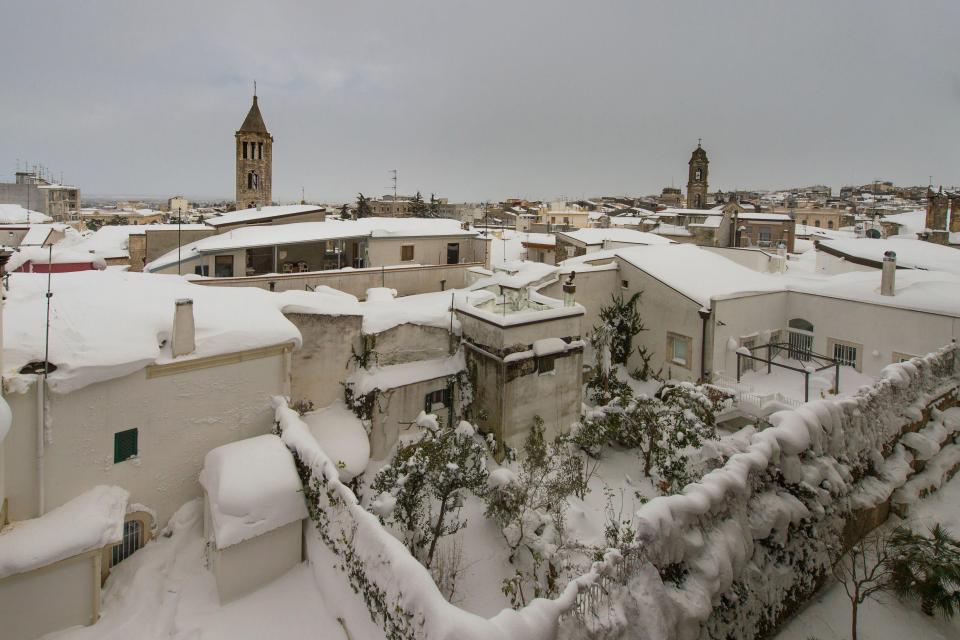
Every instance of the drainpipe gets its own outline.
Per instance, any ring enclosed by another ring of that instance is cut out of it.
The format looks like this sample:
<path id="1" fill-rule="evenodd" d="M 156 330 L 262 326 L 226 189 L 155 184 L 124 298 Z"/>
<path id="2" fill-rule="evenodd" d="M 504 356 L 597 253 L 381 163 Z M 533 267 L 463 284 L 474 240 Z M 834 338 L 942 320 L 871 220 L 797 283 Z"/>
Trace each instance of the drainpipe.
<path id="1" fill-rule="evenodd" d="M 706 358 L 707 352 L 707 343 L 708 325 L 712 312 L 710 308 L 701 307 L 698 312 L 702 322 L 700 358 L 700 383 L 706 383 L 708 374 Z"/>
<path id="2" fill-rule="evenodd" d="M 37 494 L 37 511 L 39 517 L 45 514 L 44 456 L 45 448 L 44 424 L 45 420 L 45 398 L 46 374 L 40 374 L 37 379 L 36 392 L 37 401 L 36 412 L 36 472 Z"/>

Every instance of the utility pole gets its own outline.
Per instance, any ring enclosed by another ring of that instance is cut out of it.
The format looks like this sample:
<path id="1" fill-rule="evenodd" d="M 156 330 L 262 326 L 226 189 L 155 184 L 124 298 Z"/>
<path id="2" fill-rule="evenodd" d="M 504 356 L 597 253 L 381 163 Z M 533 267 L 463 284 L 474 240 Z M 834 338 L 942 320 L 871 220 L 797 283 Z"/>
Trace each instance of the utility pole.
<path id="1" fill-rule="evenodd" d="M 393 191 L 394 199 L 394 203 L 396 203 L 398 190 L 397 191 L 398 175 L 398 170 L 393 168 L 390 172 L 392 173 Z"/>

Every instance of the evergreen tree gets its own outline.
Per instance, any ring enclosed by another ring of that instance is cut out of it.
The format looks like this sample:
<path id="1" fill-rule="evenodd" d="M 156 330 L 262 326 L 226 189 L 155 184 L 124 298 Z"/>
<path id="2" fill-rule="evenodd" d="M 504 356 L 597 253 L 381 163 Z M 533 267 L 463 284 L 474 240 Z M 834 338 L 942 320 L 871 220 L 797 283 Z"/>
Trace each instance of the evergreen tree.
<path id="1" fill-rule="evenodd" d="M 429 217 L 436 218 L 440 217 L 439 208 L 439 203 L 435 197 L 435 194 L 431 193 L 428 212 L 429 212 Z"/>
<path id="2" fill-rule="evenodd" d="M 428 212 L 428 208 L 423 199 L 421 192 L 417 191 L 415 196 L 411 201 L 410 214 L 415 217 L 427 217 Z"/>
<path id="3" fill-rule="evenodd" d="M 360 192 L 357 199 L 357 218 L 363 218 L 372 216 L 372 211 L 369 204 L 369 200 Z"/>
<path id="4" fill-rule="evenodd" d="M 351 215 L 350 214 L 349 207 L 345 202 L 340 209 L 340 216 L 342 220 L 350 219 Z"/>

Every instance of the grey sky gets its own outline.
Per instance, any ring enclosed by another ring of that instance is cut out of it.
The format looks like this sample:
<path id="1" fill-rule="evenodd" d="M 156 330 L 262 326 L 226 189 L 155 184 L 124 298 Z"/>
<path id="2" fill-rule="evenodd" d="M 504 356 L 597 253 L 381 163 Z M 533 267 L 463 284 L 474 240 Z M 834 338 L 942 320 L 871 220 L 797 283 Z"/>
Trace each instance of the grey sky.
<path id="1" fill-rule="evenodd" d="M 685 185 L 688 155 L 701 136 L 711 159 L 710 188 L 770 188 L 815 183 L 837 185 L 887 179 L 900 183 L 960 184 L 960 2 L 845 1 L 667 2 L 362 2 L 141 2 L 122 0 L 111 2 L 5 2 L 0 15 L 0 58 L 4 63 L 0 110 L 0 180 L 11 179 L 17 157 L 45 163 L 90 193 L 233 197 L 233 134 L 244 118 L 256 77 L 264 119 L 274 136 L 274 199 L 293 200 L 305 186 L 308 199 L 336 200 L 388 192 L 388 169 L 399 168 L 401 192 L 423 191 L 462 200 L 657 192 L 665 184 Z"/>

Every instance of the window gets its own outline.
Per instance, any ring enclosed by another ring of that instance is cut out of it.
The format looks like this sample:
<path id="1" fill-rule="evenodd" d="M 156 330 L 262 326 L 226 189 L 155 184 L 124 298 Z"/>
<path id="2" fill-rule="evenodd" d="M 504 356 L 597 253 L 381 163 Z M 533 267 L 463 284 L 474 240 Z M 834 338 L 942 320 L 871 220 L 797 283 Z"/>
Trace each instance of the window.
<path id="1" fill-rule="evenodd" d="M 624 289 L 628 289 L 629 287 L 629 281 L 627 280 L 621 280 L 621 288 Z"/>
<path id="2" fill-rule="evenodd" d="M 827 227 L 828 229 L 832 229 L 834 228 L 834 224 L 832 220 L 827 222 Z"/>
<path id="3" fill-rule="evenodd" d="M 115 433 L 114 438 L 114 463 L 116 464 L 138 456 L 138 430 L 135 428 Z"/>
<path id="4" fill-rule="evenodd" d="M 257 143 L 258 153 L 258 159 L 263 159 L 263 143 L 261 142 L 262 143 Z"/>
<path id="5" fill-rule="evenodd" d="M 667 337 L 667 351 L 666 349 L 667 360 L 674 364 L 681 366 L 685 368 L 690 368 L 690 355 L 692 339 L 690 337 L 684 336 L 670 332 L 668 332 Z"/>
<path id="6" fill-rule="evenodd" d="M 555 368 L 556 355 L 549 355 L 537 358 L 537 370 L 539 374 L 544 374 L 553 372 Z"/>
<path id="7" fill-rule="evenodd" d="M 569 223 L 569 217 L 565 216 L 563 218 L 563 223 L 566 225 L 570 224 Z"/>
<path id="8" fill-rule="evenodd" d="M 821 227 L 821 221 L 819 220 L 815 220 L 815 227 Z"/>
<path id="9" fill-rule="evenodd" d="M 414 261 L 414 245 L 401 245 L 401 261 Z"/>
<path id="10" fill-rule="evenodd" d="M 900 363 L 908 361 L 917 356 L 915 356 L 901 352 L 896 352 L 896 351 L 892 353 L 892 363 Z"/>
<path id="11" fill-rule="evenodd" d="M 243 159 L 247 159 L 248 157 L 248 143 L 243 141 L 242 146 L 242 155 Z"/>
<path id="12" fill-rule="evenodd" d="M 215 257 L 215 277 L 233 277 L 234 273 L 234 259 L 232 255 L 219 255 Z"/>
<path id="13" fill-rule="evenodd" d="M 450 406 L 450 395 L 448 389 L 441 389 L 425 394 L 424 411 L 428 413 L 433 412 L 439 408 Z"/>
<path id="14" fill-rule="evenodd" d="M 788 323 L 788 328 L 789 358 L 804 361 L 809 361 L 811 352 L 813 347 L 814 325 L 808 321 L 800 318 L 793 318 Z"/>
<path id="15" fill-rule="evenodd" d="M 862 350 L 862 345 L 854 343 L 830 338 L 828 342 L 832 357 L 838 361 L 842 365 L 852 367 L 859 371 L 860 369 L 860 354 Z"/>
<path id="16" fill-rule="evenodd" d="M 459 260 L 460 244 L 458 243 L 448 243 L 447 246 L 447 264 L 458 264 Z"/>
<path id="17" fill-rule="evenodd" d="M 695 172 L 695 180 L 700 180 L 701 178 L 701 169 L 697 168 Z M 699 197 L 698 200 L 699 202 Z"/>
<path id="18" fill-rule="evenodd" d="M 771 233 L 768 228 L 764 228 L 759 231 L 759 238 L 761 242 L 769 243 L 771 239 Z"/>
<path id="19" fill-rule="evenodd" d="M 194 271 L 196 275 L 204 276 L 205 277 L 209 275 L 209 265 L 196 265 Z"/>

